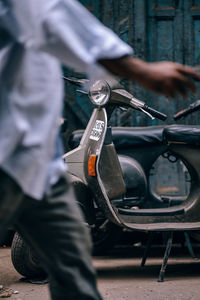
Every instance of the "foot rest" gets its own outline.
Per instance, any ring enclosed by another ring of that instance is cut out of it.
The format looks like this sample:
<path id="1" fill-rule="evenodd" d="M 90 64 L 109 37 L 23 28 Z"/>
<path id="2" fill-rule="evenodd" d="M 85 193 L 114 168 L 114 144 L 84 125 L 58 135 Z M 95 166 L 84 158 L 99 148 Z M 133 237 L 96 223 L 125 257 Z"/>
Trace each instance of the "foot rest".
<path id="1" fill-rule="evenodd" d="M 182 208 L 178 208 L 171 210 L 173 209 L 166 210 L 168 209 L 128 209 L 118 208 L 118 210 L 119 214 L 124 215 L 141 216 L 158 216 L 156 215 L 165 216 L 170 216 L 179 215 L 184 213 L 184 209 Z"/>

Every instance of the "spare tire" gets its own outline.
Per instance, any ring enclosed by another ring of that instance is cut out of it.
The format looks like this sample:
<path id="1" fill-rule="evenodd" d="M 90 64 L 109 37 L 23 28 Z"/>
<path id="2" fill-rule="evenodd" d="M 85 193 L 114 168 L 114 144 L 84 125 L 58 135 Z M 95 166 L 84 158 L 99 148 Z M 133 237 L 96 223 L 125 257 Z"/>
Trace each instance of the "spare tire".
<path id="1" fill-rule="evenodd" d="M 40 259 L 36 253 L 30 248 L 22 238 L 18 232 L 16 232 L 13 239 L 11 247 L 11 258 L 13 265 L 17 272 L 21 274 L 23 276 L 29 279 L 42 279 L 47 277 L 46 273 L 40 264 Z"/>

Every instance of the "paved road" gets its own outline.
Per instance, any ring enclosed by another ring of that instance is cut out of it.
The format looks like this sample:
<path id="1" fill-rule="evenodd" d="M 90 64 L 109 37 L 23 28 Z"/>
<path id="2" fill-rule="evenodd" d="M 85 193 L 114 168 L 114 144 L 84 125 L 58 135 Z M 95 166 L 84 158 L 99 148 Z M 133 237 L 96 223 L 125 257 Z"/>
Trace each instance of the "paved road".
<path id="1" fill-rule="evenodd" d="M 161 258 L 153 257 L 149 258 L 145 268 L 140 268 L 140 259 L 138 259 L 141 249 L 137 249 L 134 256 L 132 250 L 123 249 L 119 252 L 118 250 L 113 252 L 111 257 L 98 257 L 94 258 L 94 264 L 98 273 L 98 283 L 100 291 L 106 300 L 141 300 L 145 299 L 152 300 L 200 300 L 200 260 L 192 260 L 189 256 L 181 257 L 174 252 L 171 256 L 167 270 L 166 279 L 164 283 L 157 283 L 157 276 L 160 268 Z M 47 285 L 38 285 L 26 283 L 20 281 L 21 276 L 15 271 L 10 260 L 10 249 L 4 249 L 0 248 L 0 283 L 20 292 L 17 294 L 13 294 L 9 299 L 14 300 L 50 300 Z M 156 257 L 156 252 L 153 251 Z"/>

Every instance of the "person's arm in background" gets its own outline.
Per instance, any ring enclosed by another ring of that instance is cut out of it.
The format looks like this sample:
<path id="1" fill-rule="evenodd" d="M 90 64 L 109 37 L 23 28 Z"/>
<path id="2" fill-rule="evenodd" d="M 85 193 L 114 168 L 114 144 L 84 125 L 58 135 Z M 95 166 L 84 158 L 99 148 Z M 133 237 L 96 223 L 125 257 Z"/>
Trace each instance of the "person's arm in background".
<path id="1" fill-rule="evenodd" d="M 195 68 L 184 66 L 178 63 L 166 62 L 148 63 L 136 58 L 125 56 L 125 57 L 110 60 L 108 59 L 99 60 L 99 63 L 103 65 L 107 69 L 114 74 L 123 77 L 128 78 L 139 83 L 143 86 L 155 92 L 165 94 L 166 96 L 175 97 L 178 92 L 185 97 L 188 89 L 189 89 L 195 92 L 196 90 L 193 80 L 198 81 L 200 80 L 200 74 L 197 74 Z"/>
<path id="2" fill-rule="evenodd" d="M 195 72 L 194 68 L 189 67 L 185 67 L 179 64 L 169 62 L 147 63 L 143 61 L 132 57 L 133 50 L 109 29 L 103 25 L 76 0 L 50 0 L 46 1 L 42 0 L 23 0 L 19 1 L 11 0 L 5 2 L 10 4 L 5 14 L 0 14 L 0 27 L 3 22 L 7 29 L 15 39 L 29 49 L 37 49 L 48 53 L 54 56 L 67 66 L 87 73 L 90 79 L 96 80 L 108 75 L 108 72 L 119 76 L 128 78 L 139 83 L 145 87 L 156 92 L 164 93 L 169 96 L 174 96 L 177 92 L 185 96 L 187 89 L 195 90 L 194 84 L 192 83 L 191 78 L 200 80 L 200 76 Z M 1 6 L 2 0 L 0 0 L 0 12 Z"/>

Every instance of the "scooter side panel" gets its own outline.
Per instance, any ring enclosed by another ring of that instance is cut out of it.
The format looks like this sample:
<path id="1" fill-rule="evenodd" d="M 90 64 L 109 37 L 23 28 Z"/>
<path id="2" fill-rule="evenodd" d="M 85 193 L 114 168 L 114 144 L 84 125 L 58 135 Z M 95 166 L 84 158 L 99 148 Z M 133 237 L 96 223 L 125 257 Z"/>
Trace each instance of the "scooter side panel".
<path id="1" fill-rule="evenodd" d="M 103 145 L 99 162 L 99 170 L 100 176 L 105 188 L 107 195 L 110 200 L 120 197 L 126 192 L 126 189 L 119 160 L 117 155 L 113 144 L 108 144 L 110 145 Z"/>
<path id="2" fill-rule="evenodd" d="M 171 145 L 170 150 L 180 157 L 187 167 L 190 173 L 191 177 L 191 188 L 190 193 L 185 201 L 180 205 L 167 208 L 159 209 L 147 210 L 141 210 L 141 215 L 139 210 L 135 213 L 127 215 L 122 213 L 116 212 L 124 226 L 131 228 L 129 229 L 148 230 L 190 230 L 194 229 L 195 230 L 200 228 L 200 165 L 199 154 L 200 148 L 196 146 L 182 145 Z"/>

